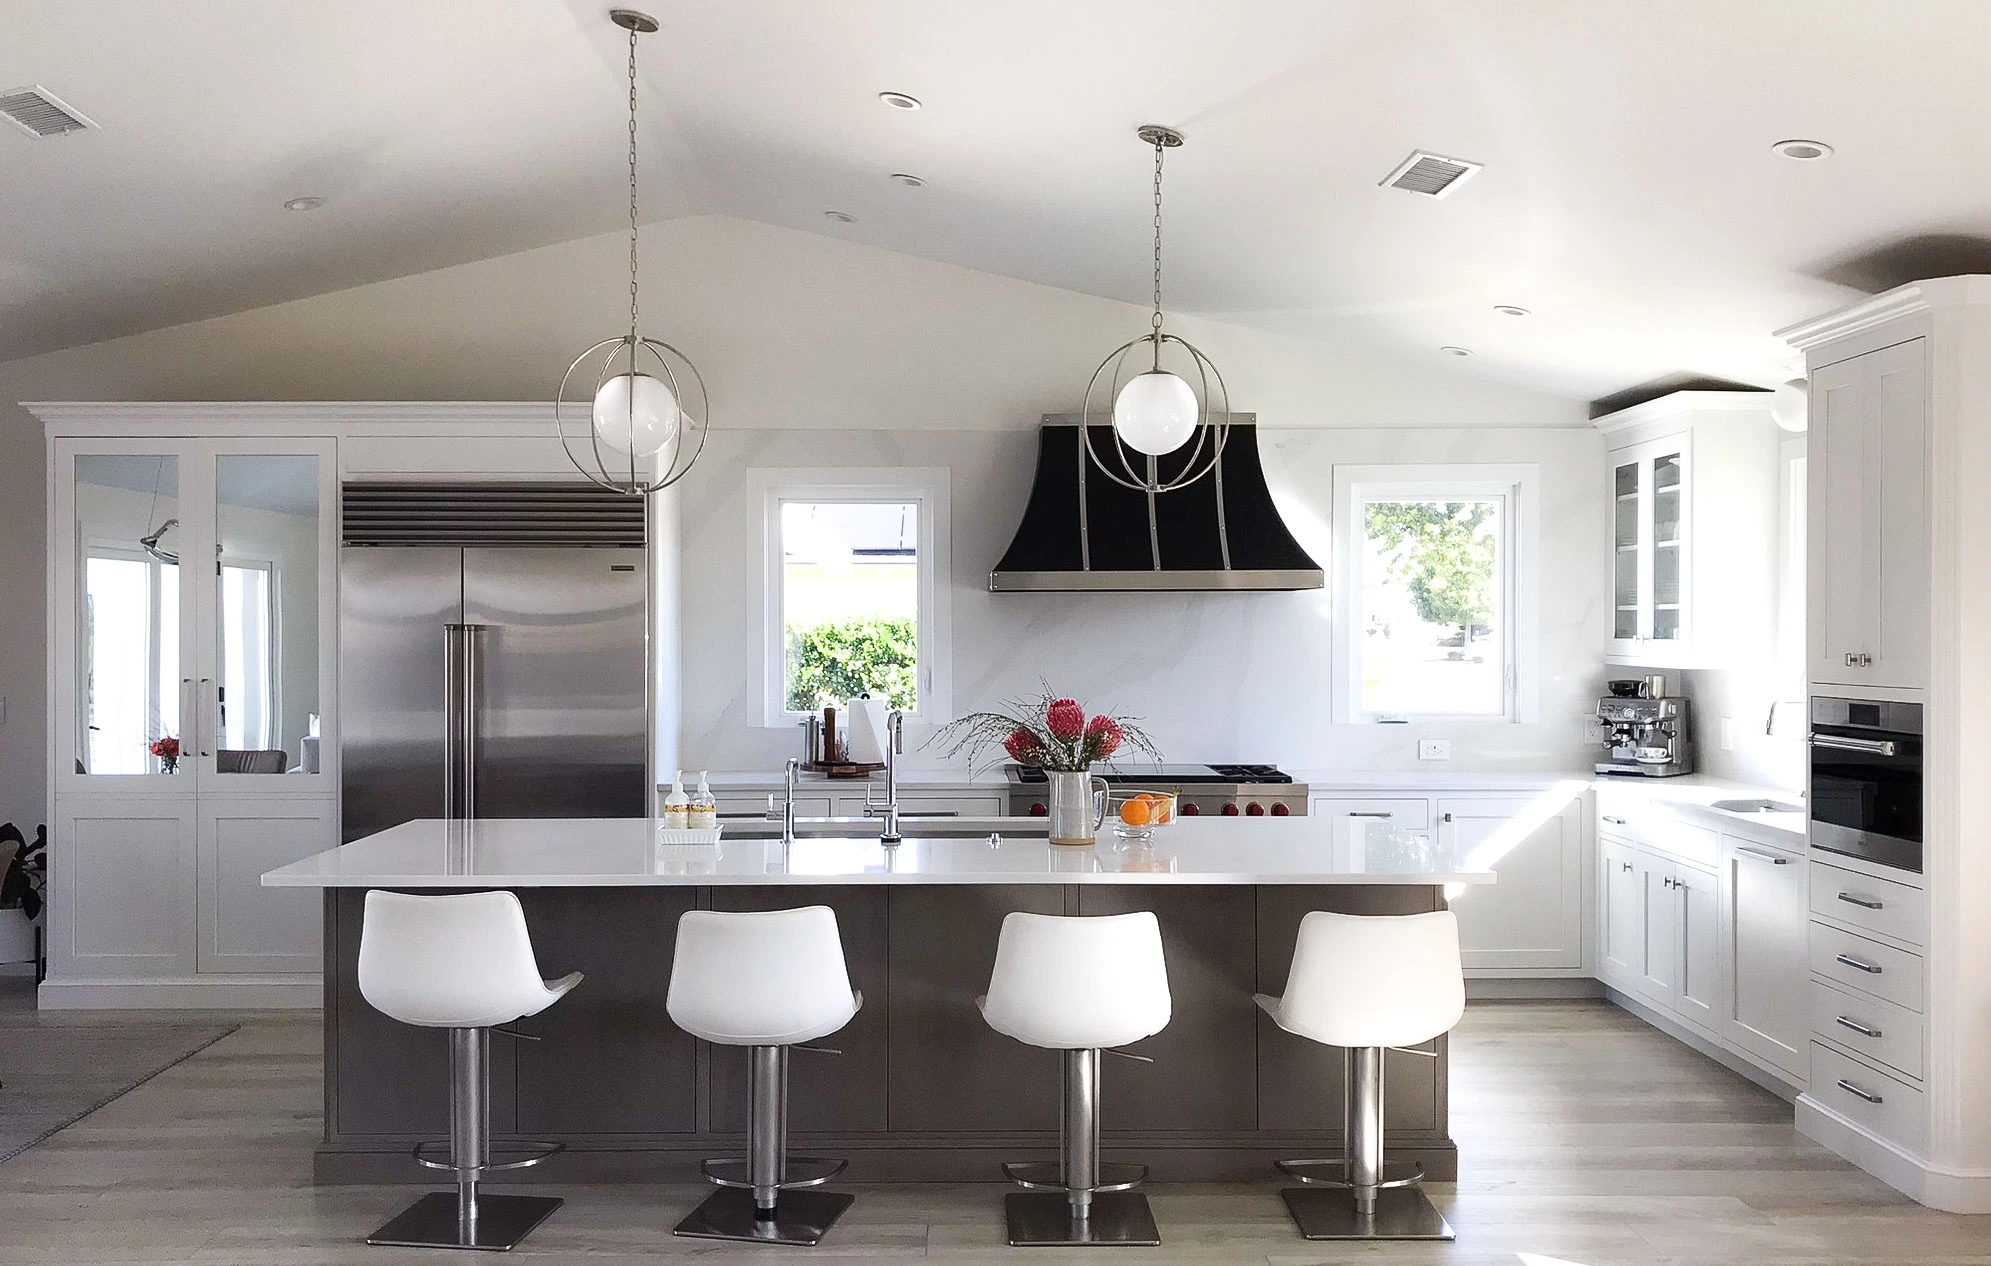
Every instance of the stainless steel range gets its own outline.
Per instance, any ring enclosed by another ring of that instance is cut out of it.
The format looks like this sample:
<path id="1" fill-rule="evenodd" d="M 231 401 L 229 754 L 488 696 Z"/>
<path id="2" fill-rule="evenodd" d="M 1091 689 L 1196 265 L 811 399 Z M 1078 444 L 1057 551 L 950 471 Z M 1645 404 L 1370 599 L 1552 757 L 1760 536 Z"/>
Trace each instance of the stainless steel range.
<path id="1" fill-rule="evenodd" d="M 1308 788 L 1270 764 L 1114 764 L 1095 766 L 1092 773 L 1104 778 L 1115 791 L 1176 792 L 1181 815 L 1304 816 L 1308 808 Z M 1008 763 L 1005 767 L 1011 816 L 1043 816 L 1047 811 L 1047 783 L 1043 770 Z"/>

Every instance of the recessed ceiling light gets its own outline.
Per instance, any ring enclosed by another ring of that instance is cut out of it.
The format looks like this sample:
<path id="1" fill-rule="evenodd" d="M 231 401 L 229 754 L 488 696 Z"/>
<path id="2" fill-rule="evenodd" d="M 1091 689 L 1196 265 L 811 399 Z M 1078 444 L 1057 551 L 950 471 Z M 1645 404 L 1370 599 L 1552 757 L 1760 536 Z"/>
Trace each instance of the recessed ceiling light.
<path id="1" fill-rule="evenodd" d="M 885 104 L 894 108 L 910 111 L 920 109 L 922 104 L 920 100 L 908 94 L 894 91 L 885 91 L 878 94 L 879 100 Z"/>
<path id="2" fill-rule="evenodd" d="M 284 209 L 296 212 L 304 212 L 314 210 L 324 205 L 325 199 L 319 196 L 302 196 L 289 199 L 283 203 Z"/>
<path id="3" fill-rule="evenodd" d="M 848 213 L 835 210 L 828 210 L 823 213 L 826 219 L 836 223 L 847 224 L 856 222 L 856 217 Z"/>
<path id="4" fill-rule="evenodd" d="M 909 188 L 917 188 L 922 187 L 927 183 L 924 179 L 916 175 L 901 172 L 892 174 L 889 178 L 893 181 Z"/>
<path id="5" fill-rule="evenodd" d="M 1493 311 L 1511 317 L 1523 317 L 1531 315 L 1530 310 L 1516 305 L 1508 304 L 1495 304 Z"/>
<path id="6" fill-rule="evenodd" d="M 1473 354 L 1471 349 L 1454 345 L 1442 346 L 1439 350 L 1448 355 L 1456 357 L 1466 357 Z"/>
<path id="7" fill-rule="evenodd" d="M 1830 157 L 1834 152 L 1833 147 L 1823 142 L 1805 139 L 1788 139 L 1777 142 L 1772 148 L 1774 152 L 1784 157 L 1799 161 L 1815 161 Z"/>

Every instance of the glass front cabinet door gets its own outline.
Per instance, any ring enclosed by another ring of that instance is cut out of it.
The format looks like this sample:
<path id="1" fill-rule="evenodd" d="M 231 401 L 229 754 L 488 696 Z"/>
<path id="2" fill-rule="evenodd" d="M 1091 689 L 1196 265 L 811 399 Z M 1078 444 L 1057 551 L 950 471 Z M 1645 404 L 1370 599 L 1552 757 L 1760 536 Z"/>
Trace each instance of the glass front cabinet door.
<path id="1" fill-rule="evenodd" d="M 1621 663 L 1670 666 L 1684 661 L 1691 631 L 1688 591 L 1689 543 L 1688 504 L 1689 438 L 1682 434 L 1611 451 L 1610 468 L 1614 498 L 1611 567 L 1613 597 L 1611 657 Z"/>
<path id="2" fill-rule="evenodd" d="M 336 792 L 327 733 L 331 675 L 334 462 L 331 440 L 147 440 L 78 438 L 56 441 L 55 569 L 56 786 L 62 793 L 133 793 L 174 799 L 202 789 L 318 798 Z"/>

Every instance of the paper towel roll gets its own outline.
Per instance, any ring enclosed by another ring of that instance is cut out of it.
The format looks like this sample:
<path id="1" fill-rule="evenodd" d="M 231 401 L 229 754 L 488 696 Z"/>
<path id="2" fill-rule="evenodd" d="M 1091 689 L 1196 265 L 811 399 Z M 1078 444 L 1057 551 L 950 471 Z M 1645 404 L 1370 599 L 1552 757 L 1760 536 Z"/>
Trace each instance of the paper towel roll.
<path id="1" fill-rule="evenodd" d="M 856 764 L 883 763 L 886 737 L 886 705 L 883 699 L 866 694 L 847 700 L 849 747 L 849 760 Z"/>

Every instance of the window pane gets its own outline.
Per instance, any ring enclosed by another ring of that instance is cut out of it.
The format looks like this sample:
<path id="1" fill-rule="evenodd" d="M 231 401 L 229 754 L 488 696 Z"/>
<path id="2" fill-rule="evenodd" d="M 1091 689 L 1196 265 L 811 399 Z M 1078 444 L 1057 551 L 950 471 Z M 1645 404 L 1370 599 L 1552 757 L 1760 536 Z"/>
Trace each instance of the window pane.
<path id="1" fill-rule="evenodd" d="M 1359 635 L 1361 639 L 1361 711 L 1390 714 L 1503 714 L 1506 654 L 1502 585 L 1503 500 L 1487 498 L 1454 500 L 1367 500 L 1363 505 L 1365 533 Z"/>
<path id="2" fill-rule="evenodd" d="M 807 711 L 866 692 L 884 695 L 892 707 L 909 710 L 916 708 L 919 583 L 917 502 L 783 502 L 781 508 L 782 610 L 786 644 L 785 693 L 789 711 Z"/>
<path id="3" fill-rule="evenodd" d="M 220 665 L 221 721 L 215 768 L 218 774 L 275 773 L 318 767 L 306 737 L 316 733 L 319 702 L 320 651 L 318 640 L 319 457 L 309 454 L 226 454 L 215 459 L 217 545 L 220 553 L 217 646 Z"/>
<path id="4" fill-rule="evenodd" d="M 176 458 L 164 455 L 86 454 L 75 458 L 75 528 L 80 547 L 82 600 L 75 648 L 78 675 L 76 772 L 111 775 L 139 775 L 160 772 L 166 765 L 148 750 L 157 739 L 179 737 L 182 674 L 179 647 L 178 470 Z"/>

